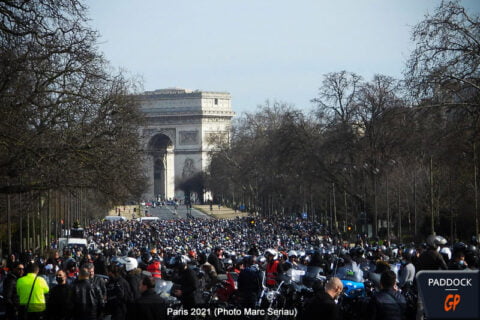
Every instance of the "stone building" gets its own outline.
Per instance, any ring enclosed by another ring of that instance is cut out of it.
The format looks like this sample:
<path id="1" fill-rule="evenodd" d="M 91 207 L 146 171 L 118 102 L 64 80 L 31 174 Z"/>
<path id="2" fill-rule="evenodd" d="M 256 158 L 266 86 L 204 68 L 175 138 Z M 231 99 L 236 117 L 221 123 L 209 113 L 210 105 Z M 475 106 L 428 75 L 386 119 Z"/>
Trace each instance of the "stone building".
<path id="1" fill-rule="evenodd" d="M 146 154 L 146 160 L 144 164 L 145 171 L 149 179 L 149 187 L 147 192 L 144 196 L 145 200 L 156 199 L 167 200 L 175 198 L 184 200 L 184 192 L 177 188 L 180 182 L 201 171 L 205 171 L 209 163 L 208 151 L 213 147 L 207 143 L 211 135 L 223 135 L 227 137 L 230 131 L 232 117 L 235 115 L 231 106 L 231 98 L 230 93 L 197 91 L 175 88 L 150 91 L 138 96 L 142 110 L 146 117 L 146 124 L 141 130 L 143 147 Z"/>

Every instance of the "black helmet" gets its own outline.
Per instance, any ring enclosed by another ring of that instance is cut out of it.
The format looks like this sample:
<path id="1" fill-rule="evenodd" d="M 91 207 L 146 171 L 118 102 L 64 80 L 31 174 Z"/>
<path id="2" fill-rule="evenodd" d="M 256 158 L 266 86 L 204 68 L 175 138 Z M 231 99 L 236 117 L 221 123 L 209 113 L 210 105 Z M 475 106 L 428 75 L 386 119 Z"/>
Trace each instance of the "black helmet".
<path id="1" fill-rule="evenodd" d="M 178 255 L 174 258 L 173 262 L 173 266 L 177 268 L 183 268 L 188 264 L 189 260 L 185 255 Z"/>
<path id="2" fill-rule="evenodd" d="M 478 245 L 478 241 L 476 236 L 475 235 L 471 237 L 471 244 L 474 245 Z"/>
<path id="3" fill-rule="evenodd" d="M 243 262 L 246 267 L 249 266 L 253 265 L 255 262 L 255 257 L 252 255 L 247 255 L 243 257 Z"/>
<path id="4" fill-rule="evenodd" d="M 416 254 L 416 250 L 413 248 L 408 248 L 403 251 L 402 255 L 407 261 L 411 261 L 412 259 Z"/>
<path id="5" fill-rule="evenodd" d="M 141 257 L 141 259 L 145 264 L 149 264 L 152 260 L 152 257 L 150 253 L 148 252 L 144 252 Z"/>
<path id="6" fill-rule="evenodd" d="M 358 248 L 357 246 L 357 255 L 361 257 L 362 256 L 365 254 L 365 249 L 363 247 L 359 246 Z"/>
<path id="7" fill-rule="evenodd" d="M 467 248 L 466 244 L 462 242 L 458 242 L 453 245 L 453 251 L 454 253 L 459 252 L 464 252 L 464 254 Z"/>

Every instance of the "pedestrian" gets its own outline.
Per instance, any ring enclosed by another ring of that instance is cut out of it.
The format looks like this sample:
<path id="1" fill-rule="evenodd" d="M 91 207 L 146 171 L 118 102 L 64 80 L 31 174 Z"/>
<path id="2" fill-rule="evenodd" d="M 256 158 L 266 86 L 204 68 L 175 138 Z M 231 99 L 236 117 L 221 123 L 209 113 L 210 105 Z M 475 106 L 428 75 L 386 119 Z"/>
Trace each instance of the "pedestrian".
<path id="1" fill-rule="evenodd" d="M 19 315 L 20 319 L 28 319 L 30 320 L 41 319 L 46 308 L 46 300 L 45 296 L 49 291 L 49 287 L 46 280 L 38 275 L 39 271 L 39 266 L 35 263 L 31 263 L 27 265 L 25 276 L 18 279 L 16 287 L 19 298 Z"/>
<path id="2" fill-rule="evenodd" d="M 381 290 L 374 295 L 370 302 L 368 310 L 369 310 L 369 319 L 374 320 L 386 319 L 393 320 L 404 320 L 406 317 L 406 301 L 404 297 L 396 288 L 396 275 L 391 269 L 382 273 L 380 281 L 381 285 Z"/>
<path id="3" fill-rule="evenodd" d="M 95 320 L 99 318 L 100 313 L 103 308 L 103 298 L 99 288 L 91 283 L 90 278 L 90 273 L 87 267 L 84 266 L 79 269 L 78 279 L 74 281 L 72 286 L 73 294 L 73 306 L 74 304 L 73 317 L 74 320 Z"/>
<path id="4" fill-rule="evenodd" d="M 57 271 L 55 276 L 57 285 L 53 287 L 50 291 L 46 309 L 47 319 L 52 320 L 67 320 L 71 318 L 73 310 L 73 291 L 71 286 L 67 284 L 67 276 L 64 270 Z"/>
<path id="5" fill-rule="evenodd" d="M 133 313 L 129 313 L 128 319 L 134 319 L 151 320 L 158 319 L 165 315 L 166 315 L 166 308 L 165 304 L 163 300 L 154 290 L 155 286 L 155 282 L 154 278 L 147 276 L 143 276 L 139 284 L 139 291 L 141 294 L 139 298 L 135 302 L 133 310 Z"/>
<path id="6" fill-rule="evenodd" d="M 320 314 L 322 320 L 335 320 L 340 319 L 340 311 L 339 307 L 336 303 L 336 299 L 340 296 L 343 290 L 343 285 L 340 279 L 336 277 L 332 277 L 325 285 L 324 290 L 320 290 L 306 305 L 304 313 L 302 316 L 302 319 L 318 319 Z"/>
<path id="7" fill-rule="evenodd" d="M 107 300 L 106 279 L 96 274 L 96 270 L 94 264 L 92 263 L 87 263 L 84 267 L 88 268 L 89 274 L 89 279 L 92 285 L 97 287 L 100 291 L 103 300 L 103 304 L 104 306 Z"/>
<path id="8" fill-rule="evenodd" d="M 7 275 L 4 281 L 3 286 L 3 293 L 5 301 L 6 309 L 6 320 L 14 320 L 18 319 L 19 299 L 16 288 L 17 282 L 18 279 L 23 276 L 24 270 L 24 265 L 19 262 L 20 261 L 15 261 L 11 266 L 11 271 Z"/>

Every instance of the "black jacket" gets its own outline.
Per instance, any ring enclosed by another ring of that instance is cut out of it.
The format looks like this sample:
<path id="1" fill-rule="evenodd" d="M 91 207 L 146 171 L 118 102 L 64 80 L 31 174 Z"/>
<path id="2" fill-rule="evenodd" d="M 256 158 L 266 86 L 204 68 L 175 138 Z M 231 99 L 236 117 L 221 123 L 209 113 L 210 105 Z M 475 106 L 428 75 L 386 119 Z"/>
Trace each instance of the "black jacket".
<path id="1" fill-rule="evenodd" d="M 53 320 L 70 319 L 73 313 L 74 304 L 73 303 L 73 288 L 67 284 L 62 285 L 58 285 L 52 288 L 49 293 L 49 298 L 47 302 L 47 317 L 49 320 Z"/>
<path id="2" fill-rule="evenodd" d="M 166 307 L 161 297 L 155 293 L 154 289 L 150 289 L 140 294 L 142 295 L 135 301 L 134 308 L 134 313 L 129 315 L 129 319 L 135 319 L 150 320 L 161 319 L 166 317 Z"/>
<path id="3" fill-rule="evenodd" d="M 125 279 L 121 277 L 115 278 L 111 277 L 107 283 L 107 299 L 106 312 L 112 315 L 112 320 L 121 319 L 125 319 L 127 312 L 127 306 L 134 301 L 131 292 L 129 283 Z"/>
<path id="4" fill-rule="evenodd" d="M 91 284 L 95 286 L 99 289 L 104 300 L 104 304 L 106 301 L 107 292 L 106 287 L 106 282 L 103 278 L 96 275 L 94 275 L 94 277 L 90 279 Z"/>
<path id="5" fill-rule="evenodd" d="M 103 298 L 101 293 L 98 287 L 91 284 L 90 280 L 77 280 L 72 284 L 74 309 L 73 316 L 74 319 L 83 320 L 97 319 L 98 315 L 100 311 L 103 307 Z"/>
<path id="6" fill-rule="evenodd" d="M 224 268 L 223 264 L 214 252 L 212 252 L 208 257 L 207 261 L 212 265 L 213 265 L 218 275 L 219 274 L 225 274 L 226 272 Z"/>
<path id="7" fill-rule="evenodd" d="M 368 309 L 369 313 L 369 319 L 374 320 L 388 319 L 391 320 L 404 320 L 406 317 L 406 301 L 403 295 L 399 292 L 392 289 L 383 289 L 376 294 L 375 294 L 371 301 Z"/>
<path id="8" fill-rule="evenodd" d="M 427 249 L 429 250 L 423 252 L 418 259 L 416 264 L 415 266 L 417 271 L 426 270 L 440 270 L 438 269 L 446 270 L 447 266 L 441 254 L 435 250 L 433 249 Z"/>
<path id="9" fill-rule="evenodd" d="M 335 302 L 333 298 L 323 290 L 319 291 L 312 299 L 307 302 L 303 313 L 300 319 L 314 319 L 331 320 L 335 320 L 340 319 L 340 315 L 339 306 Z"/>
<path id="10" fill-rule="evenodd" d="M 7 306 L 18 307 L 19 303 L 19 298 L 16 291 L 16 285 L 18 277 L 12 272 L 10 272 L 6 277 L 3 284 L 3 295 Z"/>
<path id="11" fill-rule="evenodd" d="M 238 280 L 238 293 L 244 307 L 254 307 L 259 297 L 259 295 L 262 289 L 262 275 L 258 268 L 254 266 L 250 266 L 242 270 L 239 275 Z"/>
<path id="12" fill-rule="evenodd" d="M 133 300 L 136 300 L 140 298 L 141 294 L 139 290 L 139 286 L 141 282 L 141 278 L 140 274 L 134 273 L 128 273 L 125 278 L 128 283 L 129 283 L 131 292 L 132 292 L 132 296 Z"/>
<path id="13" fill-rule="evenodd" d="M 179 271 L 173 282 L 174 282 L 179 289 L 182 290 L 182 294 L 179 298 L 185 308 L 189 308 L 197 306 L 201 301 L 199 289 L 199 282 L 194 270 L 187 268 Z"/>

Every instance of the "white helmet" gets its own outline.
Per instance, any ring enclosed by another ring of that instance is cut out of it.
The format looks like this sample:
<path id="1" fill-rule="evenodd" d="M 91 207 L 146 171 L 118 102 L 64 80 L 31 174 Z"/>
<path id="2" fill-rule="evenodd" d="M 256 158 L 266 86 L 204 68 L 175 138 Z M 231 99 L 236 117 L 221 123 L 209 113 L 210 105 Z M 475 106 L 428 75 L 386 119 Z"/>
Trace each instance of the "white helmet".
<path id="1" fill-rule="evenodd" d="M 295 256 L 293 257 L 298 257 L 298 253 L 294 250 L 290 250 L 288 253 L 288 257 L 292 257 Z"/>
<path id="2" fill-rule="evenodd" d="M 449 247 L 443 247 L 440 251 L 441 254 L 446 256 L 447 258 L 448 256 L 448 260 L 450 260 L 452 255 L 452 253 Z"/>
<path id="3" fill-rule="evenodd" d="M 124 257 L 125 267 L 126 271 L 128 272 L 137 268 L 138 266 L 138 261 L 134 258 L 130 257 L 126 257 L 125 259 Z"/>
<path id="4" fill-rule="evenodd" d="M 266 256 L 268 255 L 272 255 L 274 258 L 275 260 L 277 257 L 277 251 L 273 249 L 270 248 L 266 250 L 264 255 Z"/>

